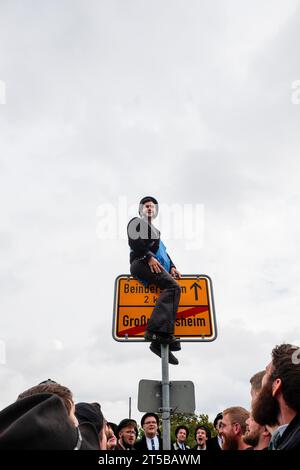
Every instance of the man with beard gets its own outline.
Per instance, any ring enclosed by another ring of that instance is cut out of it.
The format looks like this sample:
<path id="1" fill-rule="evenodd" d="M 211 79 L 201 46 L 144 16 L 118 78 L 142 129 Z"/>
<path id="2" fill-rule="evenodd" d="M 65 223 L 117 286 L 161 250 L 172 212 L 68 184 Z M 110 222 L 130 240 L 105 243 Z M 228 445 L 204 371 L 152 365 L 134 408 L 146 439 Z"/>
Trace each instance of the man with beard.
<path id="1" fill-rule="evenodd" d="M 300 348 L 289 344 L 283 344 L 274 348 L 272 352 L 272 360 L 266 368 L 266 372 L 262 382 L 263 386 L 258 396 L 253 404 L 253 417 L 258 424 L 272 426 L 278 422 L 279 426 L 273 435 L 270 445 L 272 449 L 279 450 L 300 450 Z"/>
<path id="2" fill-rule="evenodd" d="M 206 445 L 209 438 L 210 440 L 211 435 L 210 431 L 207 427 L 203 425 L 200 425 L 196 427 L 195 432 L 195 439 L 197 443 L 197 445 L 193 448 L 196 450 L 207 450 Z"/>
<path id="3" fill-rule="evenodd" d="M 250 392 L 251 396 L 251 406 L 258 395 L 262 387 L 262 381 L 263 377 L 265 374 L 265 370 L 258 372 L 251 377 L 250 380 L 251 388 Z"/>
<path id="4" fill-rule="evenodd" d="M 131 419 L 123 419 L 119 424 L 116 431 L 118 440 L 117 445 L 117 450 L 135 450 L 134 447 L 138 434 L 137 425 L 136 421 Z"/>
<path id="5" fill-rule="evenodd" d="M 266 371 L 267 370 L 263 370 L 263 371 L 258 372 L 251 377 L 250 381 L 251 387 L 250 391 L 251 397 L 251 408 L 253 408 L 253 405 L 261 390 L 265 379 L 264 378 Z M 278 427 L 278 424 L 276 424 L 272 426 L 268 425 L 264 426 L 270 435 L 271 439 L 275 432 Z M 259 424 L 254 421 L 252 413 L 251 415 L 254 424 L 255 422 L 257 426 L 261 426 Z M 268 446 L 271 443 L 269 442 Z"/>
<path id="6" fill-rule="evenodd" d="M 267 430 L 266 426 L 262 426 L 255 422 L 251 413 L 249 417 L 246 421 L 246 431 L 243 437 L 244 442 L 249 445 L 253 447 L 253 450 L 267 450 L 271 439 L 271 433 Z"/>
<path id="7" fill-rule="evenodd" d="M 246 421 L 249 417 L 249 412 L 242 407 L 232 407 L 224 410 L 220 433 L 223 442 L 222 447 L 223 450 L 246 450 L 252 447 L 244 442 L 243 437 L 246 431 Z"/>

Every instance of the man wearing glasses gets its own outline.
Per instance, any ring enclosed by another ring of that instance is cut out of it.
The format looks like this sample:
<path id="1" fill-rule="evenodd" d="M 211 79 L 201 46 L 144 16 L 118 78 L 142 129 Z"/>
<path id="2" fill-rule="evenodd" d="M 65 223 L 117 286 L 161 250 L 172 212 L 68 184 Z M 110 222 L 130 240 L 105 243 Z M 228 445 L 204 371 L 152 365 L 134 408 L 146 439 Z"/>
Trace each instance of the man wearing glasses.
<path id="1" fill-rule="evenodd" d="M 135 448 L 140 451 L 146 451 L 151 450 L 149 451 L 162 450 L 163 448 L 162 439 L 158 436 L 159 430 L 159 419 L 157 414 L 153 413 L 146 413 L 141 420 L 141 425 L 144 431 L 144 435 L 141 440 L 137 442 Z"/>
<path id="2" fill-rule="evenodd" d="M 119 424 L 116 432 L 118 440 L 116 450 L 135 450 L 135 443 L 138 435 L 137 424 L 135 420 L 127 419 L 123 419 Z"/>

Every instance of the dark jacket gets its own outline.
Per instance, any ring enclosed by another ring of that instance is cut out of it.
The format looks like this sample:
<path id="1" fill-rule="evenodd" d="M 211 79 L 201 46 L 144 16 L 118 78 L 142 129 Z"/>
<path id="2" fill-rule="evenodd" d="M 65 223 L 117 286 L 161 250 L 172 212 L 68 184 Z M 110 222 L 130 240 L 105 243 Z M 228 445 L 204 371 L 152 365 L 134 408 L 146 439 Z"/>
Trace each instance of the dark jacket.
<path id="1" fill-rule="evenodd" d="M 45 393 L 39 393 L 18 400 L 4 409 L 0 413 L 0 450 L 33 450 L 37 451 L 44 450 L 72 450 L 76 449 L 85 450 L 99 450 L 99 444 L 98 435 L 95 426 L 89 422 L 82 423 L 77 429 L 70 419 L 66 408 L 62 399 L 55 394 Z M 77 432 L 79 428 L 81 433 Z"/>
<path id="2" fill-rule="evenodd" d="M 130 450 L 128 451 L 136 450 L 134 446 L 125 445 L 118 440 L 117 444 L 114 450 L 119 450 L 123 451 Z"/>
<path id="3" fill-rule="evenodd" d="M 128 243 L 131 249 L 130 254 L 130 264 L 136 259 L 149 259 L 150 257 L 155 255 L 159 248 L 160 240 L 160 231 L 156 228 L 150 223 L 150 224 L 144 219 L 137 217 L 131 219 L 127 227 L 128 239 Z M 171 264 L 170 268 L 176 267 L 170 258 Z"/>
<path id="4" fill-rule="evenodd" d="M 300 449 L 300 413 L 293 418 L 293 419 L 285 430 L 280 439 L 279 442 L 276 447 L 276 450 L 295 450 L 299 451 Z"/>
<path id="5" fill-rule="evenodd" d="M 212 451 L 220 451 L 222 450 L 220 446 L 218 441 L 218 437 L 216 436 L 212 438 L 207 440 L 206 446 L 207 450 Z"/>
<path id="6" fill-rule="evenodd" d="M 139 451 L 151 451 L 151 449 L 148 449 L 146 439 L 144 435 L 140 440 L 136 442 L 135 447 L 136 450 Z M 159 450 L 162 450 L 163 448 L 163 443 L 161 438 L 159 437 L 158 436 L 159 442 Z"/>

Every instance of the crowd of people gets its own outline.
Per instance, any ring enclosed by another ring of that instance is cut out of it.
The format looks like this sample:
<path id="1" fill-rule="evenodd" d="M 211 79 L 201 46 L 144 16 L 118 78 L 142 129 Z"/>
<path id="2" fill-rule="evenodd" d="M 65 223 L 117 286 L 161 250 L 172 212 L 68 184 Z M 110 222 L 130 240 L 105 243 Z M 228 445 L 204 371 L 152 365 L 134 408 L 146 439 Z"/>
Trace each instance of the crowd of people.
<path id="1" fill-rule="evenodd" d="M 140 430 L 135 419 L 124 419 L 118 424 L 107 421 L 104 416 L 99 403 L 74 403 L 72 392 L 66 387 L 49 379 L 19 394 L 16 401 L 0 412 L 0 450 L 20 450 L 24 449 L 43 450 L 101 450 L 114 451 L 121 450 L 154 451 L 163 449 L 158 416 L 155 412 L 148 412 L 142 416 Z M 191 431 L 185 424 L 178 425 L 175 431 L 175 440 L 172 444 L 172 450 L 180 452 L 193 450 L 202 451 L 250 450 L 300 450 L 300 348 L 288 344 L 283 344 L 273 349 L 271 361 L 264 370 L 253 375 L 250 380 L 251 407 L 250 411 L 240 406 L 229 407 L 218 413 L 214 421 L 214 438 L 206 425 L 199 425 Z M 194 433 L 194 446 L 188 446 L 186 442 L 190 432 Z"/>

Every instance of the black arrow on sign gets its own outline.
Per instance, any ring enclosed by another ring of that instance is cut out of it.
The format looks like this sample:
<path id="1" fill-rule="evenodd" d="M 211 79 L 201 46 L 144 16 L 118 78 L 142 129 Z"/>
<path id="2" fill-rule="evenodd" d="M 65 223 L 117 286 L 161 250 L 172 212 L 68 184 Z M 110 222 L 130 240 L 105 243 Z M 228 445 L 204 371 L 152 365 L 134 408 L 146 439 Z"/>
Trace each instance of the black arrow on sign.
<path id="1" fill-rule="evenodd" d="M 192 284 L 190 288 L 191 289 L 193 289 L 194 287 L 195 301 L 199 300 L 198 299 L 198 290 L 196 289 L 202 289 L 200 285 L 195 282 L 195 283 Z"/>

